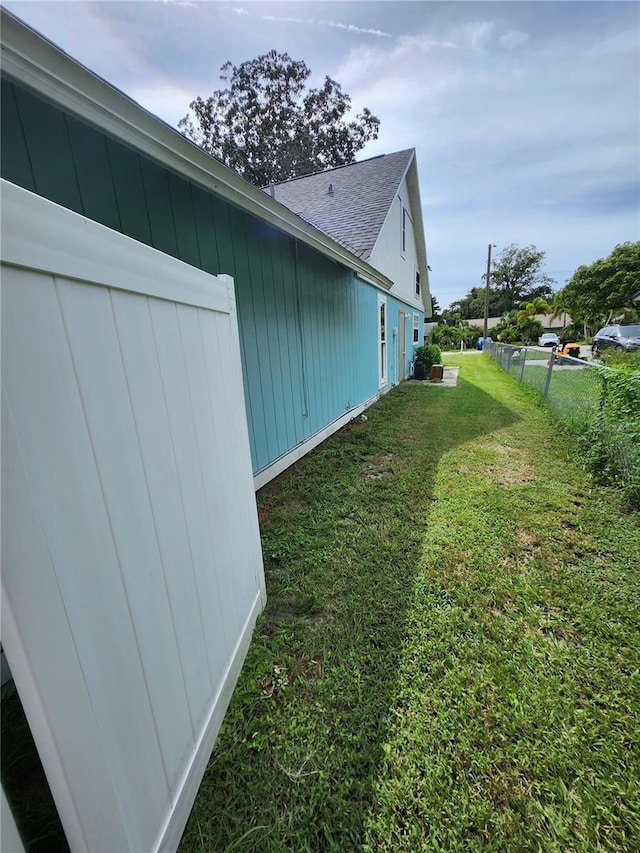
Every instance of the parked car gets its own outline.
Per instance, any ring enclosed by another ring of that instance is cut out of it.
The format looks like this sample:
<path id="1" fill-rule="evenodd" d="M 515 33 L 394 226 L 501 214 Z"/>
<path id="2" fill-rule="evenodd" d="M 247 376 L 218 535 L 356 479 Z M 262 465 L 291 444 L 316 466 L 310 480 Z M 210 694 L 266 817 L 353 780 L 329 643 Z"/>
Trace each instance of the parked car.
<path id="1" fill-rule="evenodd" d="M 612 348 L 619 351 L 623 351 L 631 352 L 640 349 L 640 324 L 632 324 L 628 325 L 613 324 L 604 327 L 594 335 L 592 342 L 592 355 L 596 356 L 605 349 Z"/>
<path id="2" fill-rule="evenodd" d="M 538 346 L 545 347 L 557 347 L 560 343 L 560 339 L 556 333 L 543 333 L 538 339 Z"/>
<path id="3" fill-rule="evenodd" d="M 481 350 L 485 349 L 485 340 L 486 342 L 486 347 L 489 348 L 493 344 L 493 340 L 489 335 L 485 338 L 482 336 L 477 339 L 476 345 L 476 349 Z"/>

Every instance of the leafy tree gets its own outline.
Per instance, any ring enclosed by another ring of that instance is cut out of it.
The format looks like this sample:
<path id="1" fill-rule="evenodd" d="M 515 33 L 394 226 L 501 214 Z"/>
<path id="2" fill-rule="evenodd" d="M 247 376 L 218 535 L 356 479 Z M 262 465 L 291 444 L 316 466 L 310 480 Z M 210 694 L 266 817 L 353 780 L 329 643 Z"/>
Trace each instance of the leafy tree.
<path id="1" fill-rule="evenodd" d="M 540 336 L 544 330 L 542 324 L 532 316 L 526 316 L 517 321 L 517 326 L 520 331 L 520 339 L 526 344 L 533 344 Z"/>
<path id="2" fill-rule="evenodd" d="M 499 342 L 508 343 L 520 343 L 529 344 L 536 341 L 543 331 L 542 324 L 535 318 L 535 314 L 545 312 L 530 310 L 526 307 L 520 311 L 512 310 L 504 314 L 500 321 L 494 328 L 493 333 Z M 521 303 L 525 306 L 533 306 L 535 300 L 531 303 Z"/>
<path id="3" fill-rule="evenodd" d="M 227 86 L 213 92 L 209 98 L 196 97 L 190 104 L 190 112 L 177 124 L 184 135 L 254 184 L 261 186 L 329 168 L 354 162 L 356 153 L 370 140 L 378 137 L 379 120 L 366 108 L 349 123 L 344 118 L 350 109 L 351 98 L 341 90 L 341 85 L 327 76 L 321 88 L 304 89 L 311 72 L 305 63 L 272 50 L 265 54 L 236 66 L 227 61 L 221 68 L 221 79 Z"/>
<path id="4" fill-rule="evenodd" d="M 472 287 L 465 297 L 451 304 L 450 310 L 460 313 L 466 319 L 478 318 L 484 316 L 485 297 L 485 287 Z M 489 287 L 488 308 L 489 316 L 497 316 L 503 313 L 502 306 L 504 302 L 494 288 Z"/>
<path id="5" fill-rule="evenodd" d="M 523 302 L 530 302 L 538 297 L 548 301 L 552 298 L 554 280 L 541 271 L 545 253 L 532 245 L 520 248 L 514 243 L 504 249 L 498 258 L 494 260 L 488 294 L 488 314 L 493 317 L 502 315 L 516 308 Z M 483 317 L 485 308 L 485 286 L 471 287 L 466 297 L 453 303 L 450 308 L 461 313 L 467 319 Z"/>
<path id="6" fill-rule="evenodd" d="M 438 322 L 441 318 L 441 309 L 438 302 L 437 298 L 431 294 L 431 307 L 432 311 L 430 321 L 433 322 Z"/>
<path id="7" fill-rule="evenodd" d="M 481 329 L 475 326 L 470 327 L 467 321 L 461 318 L 459 313 L 453 314 L 449 309 L 445 309 L 440 323 L 429 332 L 429 342 L 438 345 L 446 349 L 458 349 L 462 343 L 468 347 L 473 346 L 482 333 Z"/>
<path id="8" fill-rule="evenodd" d="M 580 266 L 565 286 L 554 298 L 554 311 L 558 314 L 564 311 L 570 314 L 574 322 L 579 322 L 592 328 L 609 323 L 620 314 L 631 321 L 638 316 L 632 299 L 640 294 L 640 242 L 627 242 L 616 246 L 608 257 L 600 259 L 589 265 Z"/>
<path id="9" fill-rule="evenodd" d="M 501 253 L 498 259 L 494 261 L 491 277 L 493 287 L 499 294 L 503 304 L 500 313 L 511 310 L 521 303 L 533 301 L 537 297 L 547 300 L 551 299 L 553 293 L 552 286 L 555 282 L 551 277 L 543 273 L 542 269 L 545 253 L 532 245 L 520 248 L 515 244 L 510 244 Z"/>
<path id="10" fill-rule="evenodd" d="M 536 297 L 532 300 L 527 302 L 522 302 L 520 305 L 520 309 L 517 315 L 517 321 L 521 322 L 527 318 L 533 318 L 537 315 L 547 315 L 552 313 L 552 308 L 548 301 L 540 297 Z"/>
<path id="11" fill-rule="evenodd" d="M 455 310 L 456 303 L 452 303 L 452 306 L 442 311 L 440 321 L 438 322 L 450 325 L 458 325 L 463 320 L 462 313 L 459 311 Z"/>

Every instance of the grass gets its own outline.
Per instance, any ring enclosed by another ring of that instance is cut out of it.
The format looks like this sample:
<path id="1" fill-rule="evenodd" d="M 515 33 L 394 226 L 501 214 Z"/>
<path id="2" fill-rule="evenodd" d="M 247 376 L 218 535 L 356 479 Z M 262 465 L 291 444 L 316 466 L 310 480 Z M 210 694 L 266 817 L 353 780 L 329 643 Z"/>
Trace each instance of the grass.
<path id="1" fill-rule="evenodd" d="M 457 389 L 404 383 L 368 411 L 366 422 L 353 423 L 262 490 L 258 498 L 269 597 L 181 844 L 180 851 L 394 851 L 640 851 L 640 747 L 639 516 L 625 513 L 613 492 L 596 486 L 572 463 L 549 417 L 530 393 L 479 354 L 446 357 L 461 368 Z"/>

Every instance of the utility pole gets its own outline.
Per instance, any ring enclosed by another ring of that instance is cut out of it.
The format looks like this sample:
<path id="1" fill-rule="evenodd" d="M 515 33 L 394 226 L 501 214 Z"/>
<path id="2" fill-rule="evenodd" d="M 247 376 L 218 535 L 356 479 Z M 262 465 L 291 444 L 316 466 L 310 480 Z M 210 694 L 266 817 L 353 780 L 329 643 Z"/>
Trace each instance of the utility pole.
<path id="1" fill-rule="evenodd" d="M 484 318 L 483 341 L 483 349 L 485 348 L 488 331 L 488 310 L 489 288 L 491 269 L 491 255 L 493 244 L 488 244 L 488 250 L 487 267 L 485 287 Z"/>

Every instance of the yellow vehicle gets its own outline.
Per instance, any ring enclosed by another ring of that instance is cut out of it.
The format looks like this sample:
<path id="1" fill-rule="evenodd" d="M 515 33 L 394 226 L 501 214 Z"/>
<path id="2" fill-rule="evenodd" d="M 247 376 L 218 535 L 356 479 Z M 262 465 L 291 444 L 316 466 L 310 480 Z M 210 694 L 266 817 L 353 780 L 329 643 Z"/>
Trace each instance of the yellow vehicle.
<path id="1" fill-rule="evenodd" d="M 566 344 L 557 346 L 554 350 L 555 364 L 570 364 L 572 363 L 570 359 L 581 359 L 580 352 L 580 344 L 576 343 L 564 343 Z"/>

